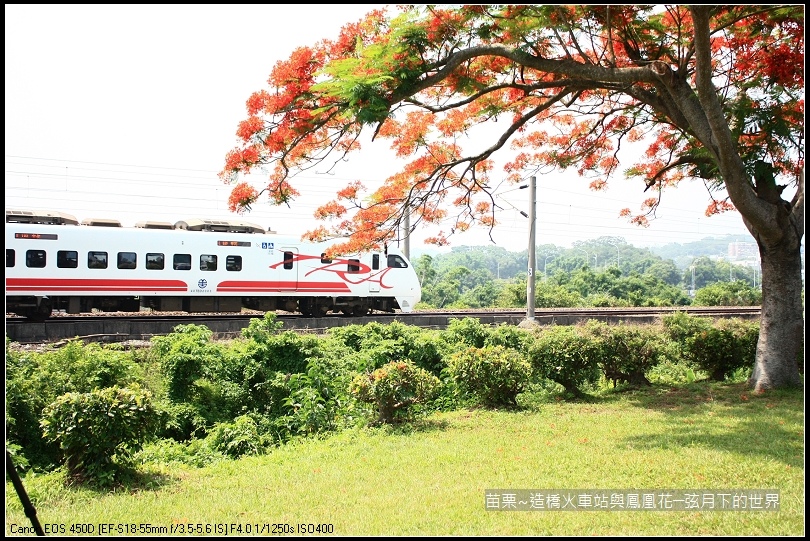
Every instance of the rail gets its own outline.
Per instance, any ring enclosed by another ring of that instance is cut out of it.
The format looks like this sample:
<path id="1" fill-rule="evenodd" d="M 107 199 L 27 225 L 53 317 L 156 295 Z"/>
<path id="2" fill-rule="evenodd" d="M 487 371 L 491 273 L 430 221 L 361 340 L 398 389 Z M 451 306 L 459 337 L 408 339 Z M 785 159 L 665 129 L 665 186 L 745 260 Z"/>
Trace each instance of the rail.
<path id="1" fill-rule="evenodd" d="M 262 317 L 261 313 L 247 314 L 167 315 L 129 314 L 121 313 L 116 315 L 59 316 L 37 323 L 20 318 L 6 318 L 6 335 L 13 342 L 24 344 L 54 344 L 75 338 L 86 341 L 103 342 L 145 341 L 157 336 L 169 334 L 179 324 L 195 324 L 205 326 L 212 330 L 217 338 L 237 337 L 252 319 Z M 471 317 L 489 325 L 508 324 L 517 325 L 526 320 L 526 310 L 489 310 L 418 311 L 408 314 L 373 314 L 361 317 L 347 317 L 338 314 L 317 318 L 280 314 L 276 317 L 283 325 L 282 329 L 313 333 L 324 332 L 327 328 L 375 322 L 384 324 L 396 321 L 422 328 L 444 329 L 452 319 Z M 641 308 L 596 308 L 580 309 L 560 308 L 536 310 L 534 322 L 539 325 L 569 325 L 591 319 L 614 323 L 652 323 L 665 314 L 682 311 L 692 315 L 705 317 L 754 319 L 760 316 L 760 307 L 645 307 Z"/>

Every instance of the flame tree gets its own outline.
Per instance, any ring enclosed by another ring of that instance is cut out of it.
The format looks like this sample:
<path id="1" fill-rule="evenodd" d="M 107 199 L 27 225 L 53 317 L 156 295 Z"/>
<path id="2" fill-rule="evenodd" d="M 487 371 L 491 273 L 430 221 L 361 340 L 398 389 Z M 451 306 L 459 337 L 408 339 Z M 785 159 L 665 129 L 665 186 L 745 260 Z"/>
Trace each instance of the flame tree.
<path id="1" fill-rule="evenodd" d="M 407 212 L 412 224 L 451 224 L 430 241 L 440 243 L 475 224 L 495 228 L 497 207 L 492 192 L 493 155 L 508 147 L 505 175 L 514 182 L 541 170 L 574 168 L 597 191 L 618 174 L 637 179 L 644 201 L 636 213 L 626 208 L 620 214 L 643 227 L 660 202 L 660 194 L 684 181 L 700 181 L 707 187 L 707 215 L 737 210 L 760 248 L 763 297 L 759 344 L 750 384 L 757 391 L 803 384 L 797 361 L 803 354 L 803 310 L 800 248 L 804 232 L 804 6 L 756 5 L 717 6 L 425 5 L 371 12 L 360 22 L 345 26 L 337 38 L 298 49 L 272 69 L 267 88 L 254 93 L 247 101 L 247 117 L 237 128 L 238 146 L 227 154 L 221 178 L 232 185 L 229 208 L 246 212 L 264 193 L 273 204 L 289 204 L 298 194 L 293 185 L 295 175 L 316 166 L 331 167 L 364 144 L 387 140 L 405 165 L 372 191 L 353 181 L 315 212 L 324 224 L 305 234 L 305 239 L 343 238 L 339 251 L 348 252 L 380 245 L 395 235 Z M 256 189 L 244 177 L 259 167 L 269 171 L 268 183 Z M 484 124 L 492 140 L 470 150 L 471 133 Z M 644 148 L 620 170 L 622 143 Z M 786 187 L 796 194 L 788 200 L 781 195 Z"/>

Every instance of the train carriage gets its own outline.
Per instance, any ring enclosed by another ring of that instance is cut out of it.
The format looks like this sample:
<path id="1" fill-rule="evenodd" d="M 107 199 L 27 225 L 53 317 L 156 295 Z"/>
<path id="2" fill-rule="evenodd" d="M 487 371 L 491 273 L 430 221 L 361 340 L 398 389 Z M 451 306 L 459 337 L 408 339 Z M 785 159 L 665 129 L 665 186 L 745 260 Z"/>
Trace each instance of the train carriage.
<path id="1" fill-rule="evenodd" d="M 257 225 L 244 222 L 195 219 L 175 222 L 142 222 L 131 228 L 112 220 L 85 220 L 80 223 L 74 217 L 63 213 L 6 210 L 6 312 L 40 320 L 49 317 L 53 309 L 69 313 L 153 310 L 157 311 L 214 312 L 238 312 L 245 308 L 263 311 L 281 310 L 319 317 L 331 312 L 362 316 L 374 311 L 409 313 L 422 296 L 419 281 L 410 261 L 396 248 L 332 258 L 328 254 L 329 243 L 308 243 L 271 233 Z"/>

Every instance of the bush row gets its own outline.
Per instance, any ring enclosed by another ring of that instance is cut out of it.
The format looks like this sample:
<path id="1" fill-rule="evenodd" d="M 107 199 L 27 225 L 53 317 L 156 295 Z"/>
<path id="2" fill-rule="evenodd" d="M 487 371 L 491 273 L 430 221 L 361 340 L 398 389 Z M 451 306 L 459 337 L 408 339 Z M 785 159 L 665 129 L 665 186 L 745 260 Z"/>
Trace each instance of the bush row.
<path id="1" fill-rule="evenodd" d="M 654 325 L 608 324 L 592 321 L 580 325 L 540 327 L 530 330 L 508 325 L 487 326 L 472 318 L 452 320 L 446 330 L 425 330 L 399 323 L 354 325 L 332 329 L 322 337 L 283 331 L 274 314 L 270 313 L 251 321 L 238 340 L 215 342 L 209 329 L 195 325 L 177 326 L 172 334 L 152 339 L 152 348 L 129 351 L 115 346 L 83 345 L 77 340 L 58 350 L 41 353 L 21 352 L 7 346 L 7 445 L 19 467 L 47 470 L 63 465 L 71 479 L 105 486 L 121 482 L 141 463 L 181 461 L 193 465 L 262 452 L 289 440 L 371 423 L 395 423 L 424 412 L 470 407 L 519 407 L 521 394 L 530 390 L 578 397 L 610 386 L 676 382 L 702 376 L 719 380 L 753 366 L 759 324 L 740 320 L 711 320 L 676 312 Z"/>

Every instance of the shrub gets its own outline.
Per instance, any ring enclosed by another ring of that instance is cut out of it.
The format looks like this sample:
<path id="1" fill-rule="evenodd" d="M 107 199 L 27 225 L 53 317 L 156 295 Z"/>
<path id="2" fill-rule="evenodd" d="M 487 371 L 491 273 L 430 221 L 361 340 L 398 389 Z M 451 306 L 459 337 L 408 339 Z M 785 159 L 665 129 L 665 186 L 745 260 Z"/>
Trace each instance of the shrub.
<path id="1" fill-rule="evenodd" d="M 207 420 L 194 405 L 186 403 L 178 403 L 168 402 L 164 404 L 160 403 L 155 407 L 159 412 L 159 426 L 155 435 L 160 438 L 170 438 L 180 442 L 205 435 L 208 424 Z"/>
<path id="2" fill-rule="evenodd" d="M 485 346 L 500 346 L 522 352 L 527 352 L 529 347 L 533 340 L 532 332 L 518 327 L 514 325 L 502 324 L 490 328 L 485 339 Z"/>
<path id="3" fill-rule="evenodd" d="M 678 311 L 662 316 L 662 322 L 666 331 L 670 337 L 679 342 L 684 342 L 686 338 L 693 336 L 695 334 L 711 327 L 712 323 L 711 319 L 705 317 L 693 316 L 685 312 Z"/>
<path id="4" fill-rule="evenodd" d="M 381 338 L 375 342 L 364 342 L 364 347 L 360 350 L 351 354 L 355 371 L 359 371 L 366 372 L 375 370 L 390 362 L 403 361 L 407 359 L 405 343 L 395 340 Z"/>
<path id="5" fill-rule="evenodd" d="M 254 349 L 253 355 L 256 360 L 271 370 L 292 374 L 305 372 L 310 358 L 318 355 L 321 338 L 315 335 L 307 334 L 300 334 L 293 331 L 287 331 L 271 337 Z"/>
<path id="6" fill-rule="evenodd" d="M 426 403 L 436 395 L 440 385 L 439 379 L 425 370 L 416 366 L 412 361 L 398 361 L 388 363 L 370 373 L 360 374 L 353 379 L 350 386 L 350 391 L 358 400 L 374 405 L 378 415 L 377 421 L 381 423 L 392 423 L 407 418 L 411 413 L 413 405 Z"/>
<path id="7" fill-rule="evenodd" d="M 603 322 L 589 321 L 584 328 L 595 341 L 595 345 L 598 349 L 597 358 L 606 379 L 613 382 L 614 387 L 619 382 L 636 384 L 651 385 L 645 374 L 659 362 L 666 351 L 666 345 L 662 329 L 652 325 L 637 325 L 622 323 L 615 325 L 609 325 Z"/>
<path id="8" fill-rule="evenodd" d="M 722 381 L 730 374 L 754 363 L 759 332 L 759 323 L 739 319 L 739 318 L 712 320 L 708 318 L 690 316 L 683 313 L 663 317 L 663 321 L 669 335 L 679 343 L 682 357 L 687 363 L 708 373 L 710 378 L 717 381 Z"/>
<path id="9" fill-rule="evenodd" d="M 731 282 L 717 282 L 706 286 L 697 290 L 693 301 L 693 305 L 698 306 L 757 306 L 761 304 L 762 300 L 762 291 L 753 287 L 745 281 L 741 280 Z"/>
<path id="10" fill-rule="evenodd" d="M 309 363 L 306 374 L 294 374 L 289 377 L 287 383 L 289 393 L 284 402 L 284 415 L 277 419 L 276 426 L 284 428 L 287 435 L 309 435 L 336 430 L 344 423 L 348 425 L 352 423 L 351 408 L 352 401 L 349 392 L 352 377 L 340 361 L 327 358 L 312 358 Z"/>
<path id="11" fill-rule="evenodd" d="M 132 453 L 140 448 L 151 432 L 157 418 L 151 403 L 151 393 L 134 384 L 126 388 L 111 387 L 86 393 L 67 393 L 45 408 L 41 425 L 46 439 L 57 442 L 63 452 L 68 474 L 76 481 L 93 483 L 103 486 L 109 486 L 116 482 L 123 469 L 130 465 Z"/>
<path id="12" fill-rule="evenodd" d="M 598 364 L 598 348 L 593 338 L 588 336 L 581 326 L 555 326 L 540 330 L 529 350 L 529 358 L 536 378 L 546 378 L 562 385 L 566 391 L 576 396 L 581 396 L 585 393 L 582 388 L 587 385 L 594 385 L 601 375 Z"/>
<path id="13" fill-rule="evenodd" d="M 381 335 L 381 325 L 375 322 L 364 325 L 354 324 L 341 327 L 332 327 L 327 330 L 327 336 L 340 343 L 343 344 L 353 351 L 359 351 L 362 347 L 363 342 L 373 334 L 373 339 L 378 339 Z"/>
<path id="14" fill-rule="evenodd" d="M 448 323 L 445 334 L 448 343 L 456 345 L 456 349 L 463 349 L 469 347 L 481 348 L 486 345 L 486 341 L 489 335 L 489 328 L 481 323 L 479 319 L 466 317 L 462 319 L 451 318 Z"/>
<path id="15" fill-rule="evenodd" d="M 368 347 L 382 340 L 392 340 L 398 342 L 407 342 L 414 336 L 419 334 L 423 331 L 417 327 L 395 321 L 387 324 L 372 322 L 361 325 L 357 324 L 336 328 L 332 328 L 327 331 L 328 335 L 354 350 L 360 350 Z"/>
<path id="16" fill-rule="evenodd" d="M 512 325 L 503 324 L 497 325 L 485 325 L 475 318 L 464 318 L 462 319 L 450 319 L 444 335 L 445 340 L 448 345 L 444 351 L 445 356 L 471 347 L 476 348 L 482 348 L 488 346 L 499 346 L 520 351 L 525 351 L 532 340 L 531 332 Z"/>
<path id="17" fill-rule="evenodd" d="M 206 445 L 215 451 L 231 458 L 236 458 L 246 455 L 256 455 L 261 453 L 272 441 L 262 434 L 258 423 L 251 415 L 242 415 L 229 422 L 218 423 L 211 429 L 205 440 Z"/>
<path id="18" fill-rule="evenodd" d="M 372 371 L 392 361 L 411 360 L 417 365 L 429 371 L 435 375 L 439 374 L 444 366 L 443 357 L 448 347 L 441 332 L 425 330 L 396 321 L 386 325 L 374 322 L 363 325 L 351 325 L 339 328 L 333 328 L 328 331 L 329 338 L 347 349 L 354 369 L 358 371 Z"/>
<path id="19" fill-rule="evenodd" d="M 275 313 L 271 312 L 266 312 L 263 318 L 252 318 L 249 322 L 248 326 L 242 329 L 241 333 L 243 337 L 250 341 L 258 343 L 263 343 L 269 341 L 283 327 L 283 323 L 278 321 Z"/>
<path id="20" fill-rule="evenodd" d="M 546 282 L 541 282 L 536 285 L 535 292 L 535 304 L 537 308 L 570 307 L 581 306 L 585 303 L 582 295 L 576 291 L 571 291 L 562 285 L 557 285 Z"/>
<path id="21" fill-rule="evenodd" d="M 140 369 L 133 360 L 131 352 L 114 351 L 98 344 L 83 344 L 78 340 L 70 341 L 60 349 L 40 353 L 9 350 L 7 339 L 6 360 L 6 413 L 7 441 L 19 446 L 16 462 L 22 466 L 26 464 L 37 470 L 48 470 L 57 466 L 61 457 L 58 445 L 45 439 L 40 428 L 40 423 L 43 409 L 62 395 L 69 392 L 86 393 L 94 390 L 117 385 L 124 386 L 141 380 Z"/>
<path id="22" fill-rule="evenodd" d="M 133 455 L 133 460 L 140 464 L 155 464 L 163 466 L 177 463 L 197 467 L 204 467 L 228 459 L 226 455 L 213 449 L 208 441 L 204 439 L 196 439 L 185 442 L 178 442 L 171 439 L 161 439 L 144 445 L 142 449 Z"/>
<path id="23" fill-rule="evenodd" d="M 728 375 L 737 370 L 746 367 L 753 367 L 755 359 L 759 328 L 758 323 L 745 321 L 736 318 L 718 320 L 714 326 L 695 335 L 686 341 L 687 352 L 701 368 L 707 372 L 712 380 L 723 381 Z"/>
<path id="24" fill-rule="evenodd" d="M 275 372 L 254 357 L 257 348 L 255 344 L 247 340 L 230 342 L 226 344 L 212 342 L 213 333 L 205 327 L 193 325 L 177 326 L 174 332 L 164 337 L 153 338 L 154 348 L 160 369 L 165 378 L 168 399 L 175 404 L 187 404 L 192 407 L 183 411 L 185 420 L 194 420 L 191 424 L 179 417 L 173 428 L 180 428 L 181 440 L 191 435 L 190 429 L 198 436 L 203 435 L 206 428 L 218 423 L 230 421 L 238 416 L 253 412 L 265 412 L 279 402 L 273 400 L 271 387 L 265 384 L 274 377 Z M 267 337 L 270 342 L 280 337 L 274 335 Z M 171 411 L 175 408 L 167 405 L 166 410 Z M 255 336 L 265 337 L 257 332 Z M 163 431 L 164 436 L 170 433 Z"/>
<path id="25" fill-rule="evenodd" d="M 676 313 L 662 316 L 662 322 L 666 335 L 677 344 L 678 359 L 681 363 L 694 369 L 698 369 L 699 365 L 688 351 L 687 345 L 687 341 L 698 334 L 709 330 L 712 326 L 712 321 L 710 318 L 694 316 L 690 315 L 685 312 L 674 312 Z"/>
<path id="26" fill-rule="evenodd" d="M 500 345 L 479 348 L 473 347 L 453 354 L 448 363 L 448 371 L 460 390 L 475 397 L 482 405 L 490 407 L 507 406 L 515 406 L 517 396 L 529 382 L 531 377 L 531 365 L 520 352 Z"/>
<path id="27" fill-rule="evenodd" d="M 693 384 L 701 375 L 691 368 L 679 363 L 664 362 L 651 369 L 649 377 L 653 384 L 669 386 L 688 384 Z M 704 377 L 700 379 L 705 379 L 705 375 Z"/>
<path id="28" fill-rule="evenodd" d="M 409 347 L 407 351 L 407 358 L 413 361 L 416 366 L 425 369 L 438 377 L 446 366 L 444 359 L 449 346 L 441 331 L 421 330 L 417 335 L 413 336 L 409 343 Z"/>
<path id="29" fill-rule="evenodd" d="M 210 356 L 217 354 L 216 347 L 209 342 L 214 333 L 204 326 L 189 324 L 191 325 L 178 325 L 170 335 L 152 338 L 152 343 L 156 351 L 162 371 L 167 380 L 167 386 L 169 397 L 176 401 L 191 401 L 195 390 L 194 382 L 204 376 L 203 369 Z"/>

